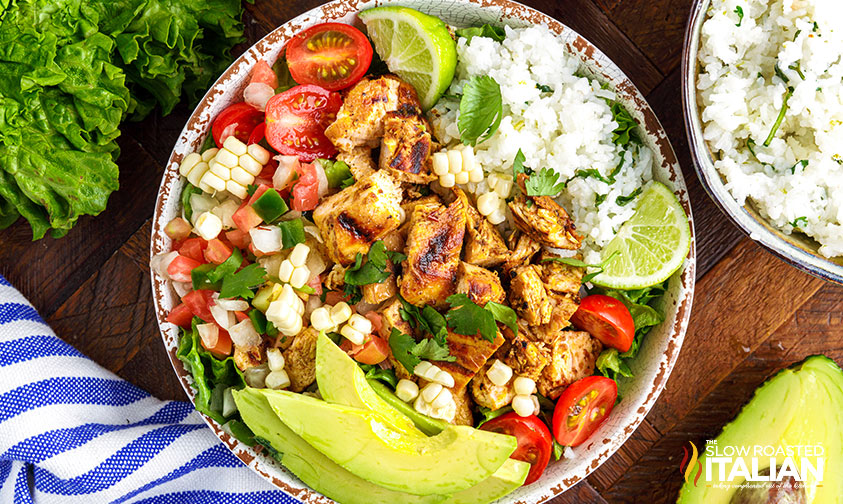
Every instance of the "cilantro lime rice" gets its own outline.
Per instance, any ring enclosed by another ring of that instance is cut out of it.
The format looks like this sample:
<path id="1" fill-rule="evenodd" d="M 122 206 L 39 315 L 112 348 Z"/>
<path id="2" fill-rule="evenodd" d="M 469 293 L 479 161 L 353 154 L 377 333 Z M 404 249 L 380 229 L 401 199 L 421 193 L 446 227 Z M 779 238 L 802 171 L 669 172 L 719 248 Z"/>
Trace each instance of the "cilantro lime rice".
<path id="1" fill-rule="evenodd" d="M 697 85 L 701 103 L 705 138 L 716 157 L 715 166 L 724 178 L 728 189 L 740 205 L 749 201 L 776 227 L 787 234 L 800 230 L 820 243 L 819 252 L 827 257 L 843 256 L 843 70 L 840 53 L 843 46 L 843 4 L 838 0 L 713 0 L 702 30 L 702 39 L 698 60 L 701 68 Z"/>
<path id="2" fill-rule="evenodd" d="M 489 75 L 500 84 L 504 113 L 499 127 L 490 139 L 475 146 L 476 158 L 487 173 L 500 173 L 502 177 L 511 178 L 513 162 L 520 148 L 525 157 L 524 165 L 537 171 L 546 168 L 554 170 L 567 185 L 556 199 L 570 212 L 579 233 L 584 235 L 581 251 L 586 262 L 599 262 L 601 249 L 614 237 L 619 227 L 632 216 L 642 187 L 652 179 L 653 153 L 638 140 L 634 127 L 625 129 L 621 114 L 627 113 L 615 103 L 616 93 L 599 82 L 580 75 L 580 60 L 566 50 L 563 42 L 546 28 L 535 26 L 521 29 L 505 28 L 505 38 L 501 43 L 487 37 L 459 38 L 457 43 L 458 61 L 457 74 L 448 93 L 459 95 L 471 77 Z M 445 144 L 458 143 L 459 101 L 443 99 L 432 112 L 434 128 L 438 139 Z M 467 188 L 478 196 L 490 191 L 488 178 Z"/>

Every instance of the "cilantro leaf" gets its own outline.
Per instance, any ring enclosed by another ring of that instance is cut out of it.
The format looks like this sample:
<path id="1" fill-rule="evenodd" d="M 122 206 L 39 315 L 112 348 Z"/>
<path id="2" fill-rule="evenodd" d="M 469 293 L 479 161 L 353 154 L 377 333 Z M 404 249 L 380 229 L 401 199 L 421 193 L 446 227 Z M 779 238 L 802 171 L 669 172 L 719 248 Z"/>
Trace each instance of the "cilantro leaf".
<path id="1" fill-rule="evenodd" d="M 209 281 L 215 283 L 221 280 L 228 275 L 235 273 L 242 263 L 242 254 L 238 248 L 234 247 L 232 250 L 232 254 L 222 263 L 211 270 L 206 275 Z"/>
<path id="2" fill-rule="evenodd" d="M 583 283 L 590 281 L 604 270 L 607 265 L 611 262 L 619 255 L 619 251 L 615 251 L 608 257 L 600 263 L 596 264 L 588 264 L 581 260 L 571 257 L 552 257 L 543 259 L 541 262 L 555 262 L 579 268 L 597 268 L 597 271 L 585 275 L 582 280 Z"/>
<path id="3" fill-rule="evenodd" d="M 518 335 L 517 316 L 514 310 L 508 306 L 491 301 L 490 301 L 483 307 L 492 314 L 496 321 L 500 322 L 508 326 L 516 336 Z"/>
<path id="4" fill-rule="evenodd" d="M 450 355 L 449 351 L 447 346 L 441 344 L 432 338 L 428 339 L 424 339 L 418 343 L 410 336 L 397 330 L 396 328 L 392 328 L 388 343 L 394 356 L 409 373 L 412 373 L 416 366 L 423 360 L 447 361 L 452 362 L 456 360 L 455 356 Z"/>
<path id="5" fill-rule="evenodd" d="M 447 301 L 452 307 L 445 317 L 449 326 L 458 334 L 467 335 L 475 335 L 479 334 L 488 341 L 494 341 L 497 335 L 497 326 L 495 322 L 495 318 L 492 312 L 483 308 L 476 304 L 465 294 L 455 294 L 448 297 Z"/>
<path id="6" fill-rule="evenodd" d="M 739 22 L 734 26 L 739 27 L 742 25 L 742 21 L 744 16 L 744 12 L 741 6 L 737 6 L 733 12 L 737 14 L 739 19 Z"/>
<path id="7" fill-rule="evenodd" d="M 616 198 L 616 204 L 619 206 L 624 206 L 634 200 L 637 196 L 641 194 L 642 190 L 642 187 L 637 187 L 633 192 L 626 196 L 621 195 Z"/>
<path id="8" fill-rule="evenodd" d="M 423 360 L 443 361 L 452 362 L 456 360 L 455 356 L 450 355 L 449 349 L 446 345 L 442 345 L 433 338 L 427 338 L 419 342 L 411 349 L 411 353 Z"/>
<path id="9" fill-rule="evenodd" d="M 227 298 L 240 297 L 244 299 L 250 299 L 254 297 L 254 293 L 251 289 L 264 283 L 266 272 L 264 268 L 256 264 L 251 264 L 238 272 L 224 277 L 220 294 L 220 298 Z"/>
<path id="10" fill-rule="evenodd" d="M 537 83 L 536 88 L 540 90 L 542 92 L 548 93 L 552 93 L 554 91 L 553 90 L 550 86 L 544 85 Z"/>
<path id="11" fill-rule="evenodd" d="M 399 311 L 403 320 L 407 321 L 414 329 L 418 329 L 433 336 L 439 342 L 443 345 L 446 344 L 447 335 L 446 318 L 431 306 L 425 306 L 422 310 L 403 299 L 399 293 L 398 297 L 402 304 L 402 308 Z"/>
<path id="12" fill-rule="evenodd" d="M 473 146 L 486 140 L 492 136 L 499 127 L 503 115 L 502 100 L 500 86 L 491 76 L 475 76 L 465 84 L 460 102 L 460 114 L 458 120 L 458 126 L 462 143 Z"/>
<path id="13" fill-rule="evenodd" d="M 614 177 L 604 177 L 595 167 L 590 169 L 583 169 L 577 170 L 572 178 L 586 178 L 591 177 L 605 183 L 610 184 L 615 182 Z"/>
<path id="14" fill-rule="evenodd" d="M 360 366 L 364 372 L 367 379 L 374 380 L 378 380 L 389 384 L 393 389 L 397 387 L 398 379 L 392 369 L 383 369 L 376 365 L 360 364 Z"/>
<path id="15" fill-rule="evenodd" d="M 807 225 L 808 221 L 807 217 L 803 216 L 797 218 L 790 222 L 789 221 L 789 225 L 794 228 L 799 228 L 799 222 L 801 221 Z"/>
<path id="16" fill-rule="evenodd" d="M 801 160 L 794 164 L 790 169 L 792 174 L 795 174 L 796 168 L 800 165 L 804 168 L 808 166 L 809 162 L 808 160 Z"/>
<path id="17" fill-rule="evenodd" d="M 523 165 L 523 164 L 526 159 L 525 155 L 520 148 L 519 149 L 513 161 L 513 179 L 517 184 L 518 175 L 521 173 L 529 174 L 533 171 Z"/>
<path id="18" fill-rule="evenodd" d="M 617 145 L 626 146 L 631 142 L 639 144 L 642 143 L 636 132 L 638 124 L 624 106 L 617 102 L 612 102 L 610 107 L 613 115 L 613 120 L 619 125 L 613 132 L 613 142 Z"/>
<path id="19" fill-rule="evenodd" d="M 363 262 L 363 255 L 360 253 L 357 254 L 353 265 L 346 269 L 344 277 L 346 285 L 359 286 L 384 282 L 392 273 L 386 269 L 387 265 L 387 255 L 385 251 L 385 245 L 383 241 L 379 240 L 372 244 L 368 253 L 366 263 Z"/>
<path id="20" fill-rule="evenodd" d="M 462 28 L 455 30 L 456 36 L 466 38 L 467 43 L 472 37 L 477 36 L 491 38 L 498 42 L 502 42 L 505 38 L 505 32 L 503 28 L 491 25 L 492 24 L 483 24 L 482 26 L 476 27 Z"/>
<path id="21" fill-rule="evenodd" d="M 532 174 L 525 184 L 527 195 L 532 196 L 555 196 L 561 192 L 565 187 L 566 183 L 559 181 L 560 175 L 556 172 L 548 168 L 542 168 L 540 172 Z"/>

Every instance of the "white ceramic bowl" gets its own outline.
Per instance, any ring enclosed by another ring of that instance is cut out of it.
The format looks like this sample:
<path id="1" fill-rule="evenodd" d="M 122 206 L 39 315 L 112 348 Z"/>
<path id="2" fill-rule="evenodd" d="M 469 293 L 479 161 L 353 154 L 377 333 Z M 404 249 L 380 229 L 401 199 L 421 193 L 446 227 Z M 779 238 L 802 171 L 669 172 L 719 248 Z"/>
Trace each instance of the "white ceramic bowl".
<path id="1" fill-rule="evenodd" d="M 195 110 L 174 147 L 158 194 L 151 240 L 151 255 L 170 250 L 171 241 L 162 230 L 168 221 L 180 215 L 179 198 L 183 183 L 178 174 L 178 166 L 183 156 L 199 148 L 214 117 L 229 104 L 240 101 L 252 67 L 260 59 L 275 60 L 288 39 L 304 28 L 320 22 L 335 21 L 357 24 L 356 13 L 365 8 L 392 3 L 412 7 L 440 17 L 453 26 L 467 26 L 485 23 L 506 24 L 517 27 L 539 24 L 547 27 L 564 40 L 569 50 L 581 59 L 584 71 L 612 85 L 621 99 L 644 130 L 643 141 L 655 152 L 654 177 L 675 191 L 693 225 L 687 190 L 673 150 L 657 118 L 633 83 L 601 52 L 584 38 L 561 23 L 539 12 L 509 0 L 411 0 L 393 1 L 337 0 L 307 12 L 277 28 L 239 57 L 214 85 Z M 547 501 L 575 485 L 604 462 L 626 441 L 646 415 L 663 389 L 678 355 L 690 316 L 695 277 L 695 244 L 694 240 L 682 270 L 670 279 L 668 291 L 663 300 L 667 320 L 647 336 L 638 355 L 631 366 L 636 377 L 620 381 L 622 401 L 613 411 L 608 421 L 583 445 L 574 449 L 575 458 L 552 463 L 540 480 L 509 495 L 502 501 L 530 503 Z M 332 502 L 310 489 L 269 456 L 239 442 L 222 431 L 218 424 L 206 417 L 206 421 L 222 440 L 245 464 L 288 493 L 307 503 Z M 152 280 L 156 312 L 164 343 L 173 366 L 188 396 L 192 399 L 191 378 L 177 358 L 178 328 L 165 321 L 165 315 L 179 300 L 168 284 L 153 274 Z"/>
<path id="2" fill-rule="evenodd" d="M 729 192 L 722 177 L 715 166 L 715 156 L 703 136 L 703 128 L 696 84 L 699 66 L 697 60 L 702 28 L 711 0 L 696 0 L 692 8 L 686 31 L 682 65 L 682 87 L 685 124 L 695 168 L 704 188 L 725 214 L 751 238 L 771 252 L 800 269 L 825 280 L 843 284 L 843 257 L 829 259 L 818 253 L 820 244 L 799 232 L 787 235 L 771 225 L 756 209 L 751 202 L 741 206 Z"/>

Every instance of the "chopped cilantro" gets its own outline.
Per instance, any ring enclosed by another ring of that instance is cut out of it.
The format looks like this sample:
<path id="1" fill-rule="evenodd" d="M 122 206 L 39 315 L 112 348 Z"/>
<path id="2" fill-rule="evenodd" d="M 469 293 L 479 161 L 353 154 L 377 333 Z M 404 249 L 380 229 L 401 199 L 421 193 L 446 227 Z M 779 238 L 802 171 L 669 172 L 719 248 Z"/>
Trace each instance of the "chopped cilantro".
<path id="1" fill-rule="evenodd" d="M 770 144 L 775 137 L 775 135 L 782 123 L 788 109 L 788 104 L 789 100 L 792 96 L 794 91 L 793 87 L 788 86 L 783 101 L 782 107 L 775 122 L 763 144 L 765 147 L 769 147 Z"/>
<path id="2" fill-rule="evenodd" d="M 625 206 L 636 198 L 642 191 L 642 187 L 639 187 L 633 191 L 633 192 L 626 196 L 618 196 L 616 199 L 616 204 L 619 206 Z"/>
<path id="3" fill-rule="evenodd" d="M 577 170 L 572 178 L 587 178 L 589 177 L 594 178 L 602 182 L 609 184 L 613 183 L 615 181 L 613 177 L 611 178 L 604 177 L 596 168 L 591 168 L 589 169 L 585 169 Z"/>
<path id="4" fill-rule="evenodd" d="M 741 6 L 737 6 L 734 11 L 738 16 L 739 20 L 739 22 L 735 25 L 739 28 L 742 24 L 742 22 L 744 15 L 744 14 L 743 10 Z"/>
<path id="5" fill-rule="evenodd" d="M 410 336 L 397 330 L 396 328 L 392 328 L 388 343 L 396 360 L 411 374 L 416 366 L 423 360 L 431 360 L 452 362 L 457 359 L 450 354 L 446 345 L 442 345 L 433 338 L 428 339 L 424 339 L 418 343 Z"/>
<path id="6" fill-rule="evenodd" d="M 532 174 L 525 184 L 527 195 L 532 196 L 555 196 L 561 192 L 565 187 L 565 181 L 559 182 L 560 175 L 556 172 L 548 168 L 542 168 L 540 172 Z"/>
<path id="7" fill-rule="evenodd" d="M 803 169 L 808 166 L 809 162 L 808 160 L 800 160 L 800 161 L 793 165 L 790 169 L 792 174 L 796 174 L 795 173 L 797 166 L 802 165 Z"/>
<path id="8" fill-rule="evenodd" d="M 488 24 L 483 24 L 482 26 L 456 29 L 455 34 L 459 37 L 466 38 L 467 43 L 469 41 L 475 36 L 485 37 L 490 38 L 498 42 L 502 42 L 505 38 L 505 32 L 503 28 Z"/>
<path id="9" fill-rule="evenodd" d="M 421 309 L 409 303 L 399 294 L 398 297 L 402 305 L 399 312 L 403 320 L 408 321 L 413 328 L 424 332 L 431 335 L 442 345 L 446 345 L 447 334 L 446 321 L 444 316 L 431 306 L 426 306 Z"/>
<path id="10" fill-rule="evenodd" d="M 617 145 L 625 146 L 632 142 L 638 144 L 642 143 L 636 132 L 638 124 L 624 106 L 617 102 L 612 102 L 610 107 L 613 115 L 613 120 L 619 125 L 613 132 L 613 142 Z"/>
<path id="11" fill-rule="evenodd" d="M 250 299 L 254 297 L 254 293 L 251 289 L 264 283 L 266 272 L 264 268 L 256 264 L 252 264 L 237 272 L 224 277 L 220 294 L 220 298 L 230 298 L 239 297 L 245 299 Z"/>
<path id="12" fill-rule="evenodd" d="M 381 283 L 387 279 L 391 274 L 386 268 L 387 255 L 385 251 L 385 245 L 383 241 L 379 240 L 372 244 L 367 255 L 367 259 L 364 263 L 362 253 L 357 253 L 354 264 L 348 267 L 345 273 L 345 283 L 348 285 L 359 286 L 377 283 Z"/>
<path id="13" fill-rule="evenodd" d="M 495 320 L 508 326 L 516 336 L 518 333 L 517 320 L 517 316 L 514 310 L 508 306 L 491 301 L 486 303 L 484 308 L 492 314 Z"/>
<path id="14" fill-rule="evenodd" d="M 554 91 L 553 90 L 550 86 L 544 85 L 537 83 L 536 88 L 543 92 L 547 93 L 551 93 Z"/>
<path id="15" fill-rule="evenodd" d="M 599 207 L 606 199 L 608 195 L 609 194 L 596 194 L 595 199 L 595 207 Z"/>
<path id="16" fill-rule="evenodd" d="M 453 294 L 446 299 L 452 308 L 445 316 L 448 324 L 456 333 L 464 335 L 475 335 L 479 334 L 488 341 L 495 341 L 497 334 L 497 327 L 494 314 L 490 311 L 483 308 L 471 301 L 466 294 Z"/>
<path id="17" fill-rule="evenodd" d="M 813 27 L 812 32 L 817 32 L 819 29 L 818 23 L 814 21 L 813 23 Z"/>
<path id="18" fill-rule="evenodd" d="M 250 196 L 254 195 L 258 188 L 258 185 L 254 184 L 249 184 L 246 189 L 247 189 L 247 194 Z"/>
<path id="19" fill-rule="evenodd" d="M 516 183 L 520 173 L 524 173 L 528 175 L 532 173 L 531 169 L 523 165 L 526 158 L 520 147 L 513 161 L 513 179 Z"/>
<path id="20" fill-rule="evenodd" d="M 805 224 L 809 223 L 807 217 L 803 216 L 797 218 L 790 222 L 788 223 L 794 228 L 798 228 L 800 227 L 799 222 L 801 221 Z"/>

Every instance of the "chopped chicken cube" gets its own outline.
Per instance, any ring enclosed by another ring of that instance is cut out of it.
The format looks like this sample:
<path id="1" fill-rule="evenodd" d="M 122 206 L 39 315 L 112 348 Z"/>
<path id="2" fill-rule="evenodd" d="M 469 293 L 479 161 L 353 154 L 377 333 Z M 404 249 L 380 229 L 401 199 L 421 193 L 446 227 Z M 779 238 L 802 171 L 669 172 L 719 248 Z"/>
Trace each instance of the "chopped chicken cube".
<path id="1" fill-rule="evenodd" d="M 582 238 L 576 233 L 574 223 L 565 210 L 549 196 L 540 196 L 534 197 L 519 195 L 509 203 L 515 226 L 534 240 L 546 246 L 564 249 L 579 249 Z M 524 182 L 527 177 L 523 174 L 519 174 L 519 183 L 525 195 Z"/>
<path id="2" fill-rule="evenodd" d="M 509 255 L 505 242 L 495 226 L 486 218 L 481 215 L 464 191 L 458 188 L 454 191 L 460 199 L 464 201 L 466 208 L 467 222 L 464 260 L 471 264 L 484 267 L 494 267 L 505 261 Z"/>
<path id="3" fill-rule="evenodd" d="M 379 164 L 380 169 L 394 170 L 393 174 L 397 180 L 418 184 L 426 184 L 435 179 L 435 176 L 431 175 L 429 162 L 432 142 L 429 125 L 421 114 L 421 109 L 413 111 L 400 110 L 387 113 L 384 120 L 384 134 L 381 144 Z"/>
<path id="4" fill-rule="evenodd" d="M 475 266 L 466 262 L 460 262 L 457 272 L 457 282 L 456 291 L 467 295 L 471 301 L 478 305 L 483 306 L 490 301 L 502 303 L 506 296 L 497 273 L 478 266 Z"/>
<path id="5" fill-rule="evenodd" d="M 602 350 L 602 344 L 586 332 L 582 331 L 559 331 L 548 346 L 551 354 L 550 362 L 542 371 L 541 377 L 537 381 L 538 390 L 543 395 L 553 400 L 557 399 L 568 385 L 580 379 L 593 374 L 597 358 Z"/>
<path id="6" fill-rule="evenodd" d="M 550 352 L 545 349 L 544 345 L 530 340 L 525 333 L 525 329 L 520 329 L 518 335 L 511 340 L 506 342 L 498 351 L 496 355 L 502 361 L 512 369 L 515 376 L 525 376 L 535 381 L 539 378 L 544 367 L 549 363 L 550 357 Z"/>
<path id="7" fill-rule="evenodd" d="M 318 333 L 314 328 L 308 327 L 294 337 L 291 345 L 283 354 L 285 364 L 284 369 L 287 373 L 291 382 L 290 390 L 294 392 L 301 392 L 311 385 L 315 380 L 316 350 L 316 344 Z"/>
<path id="8" fill-rule="evenodd" d="M 529 237 L 528 235 L 516 230 L 510 236 L 508 240 L 511 251 L 505 261 L 503 268 L 506 273 L 510 273 L 519 266 L 529 264 L 535 254 L 541 250 L 542 246 L 537 242 Z"/>
<path id="9" fill-rule="evenodd" d="M 548 296 L 540 275 L 540 267 L 536 265 L 518 266 L 513 272 L 514 276 L 511 281 L 509 294 L 510 306 L 530 325 L 540 325 L 550 323 L 553 307 L 552 301 Z"/>
<path id="10" fill-rule="evenodd" d="M 487 363 L 477 374 L 471 382 L 471 392 L 475 402 L 479 405 L 493 410 L 497 410 L 511 403 L 515 395 L 512 384 L 514 377 L 510 381 L 503 385 L 496 385 L 485 375 L 491 363 Z"/>

